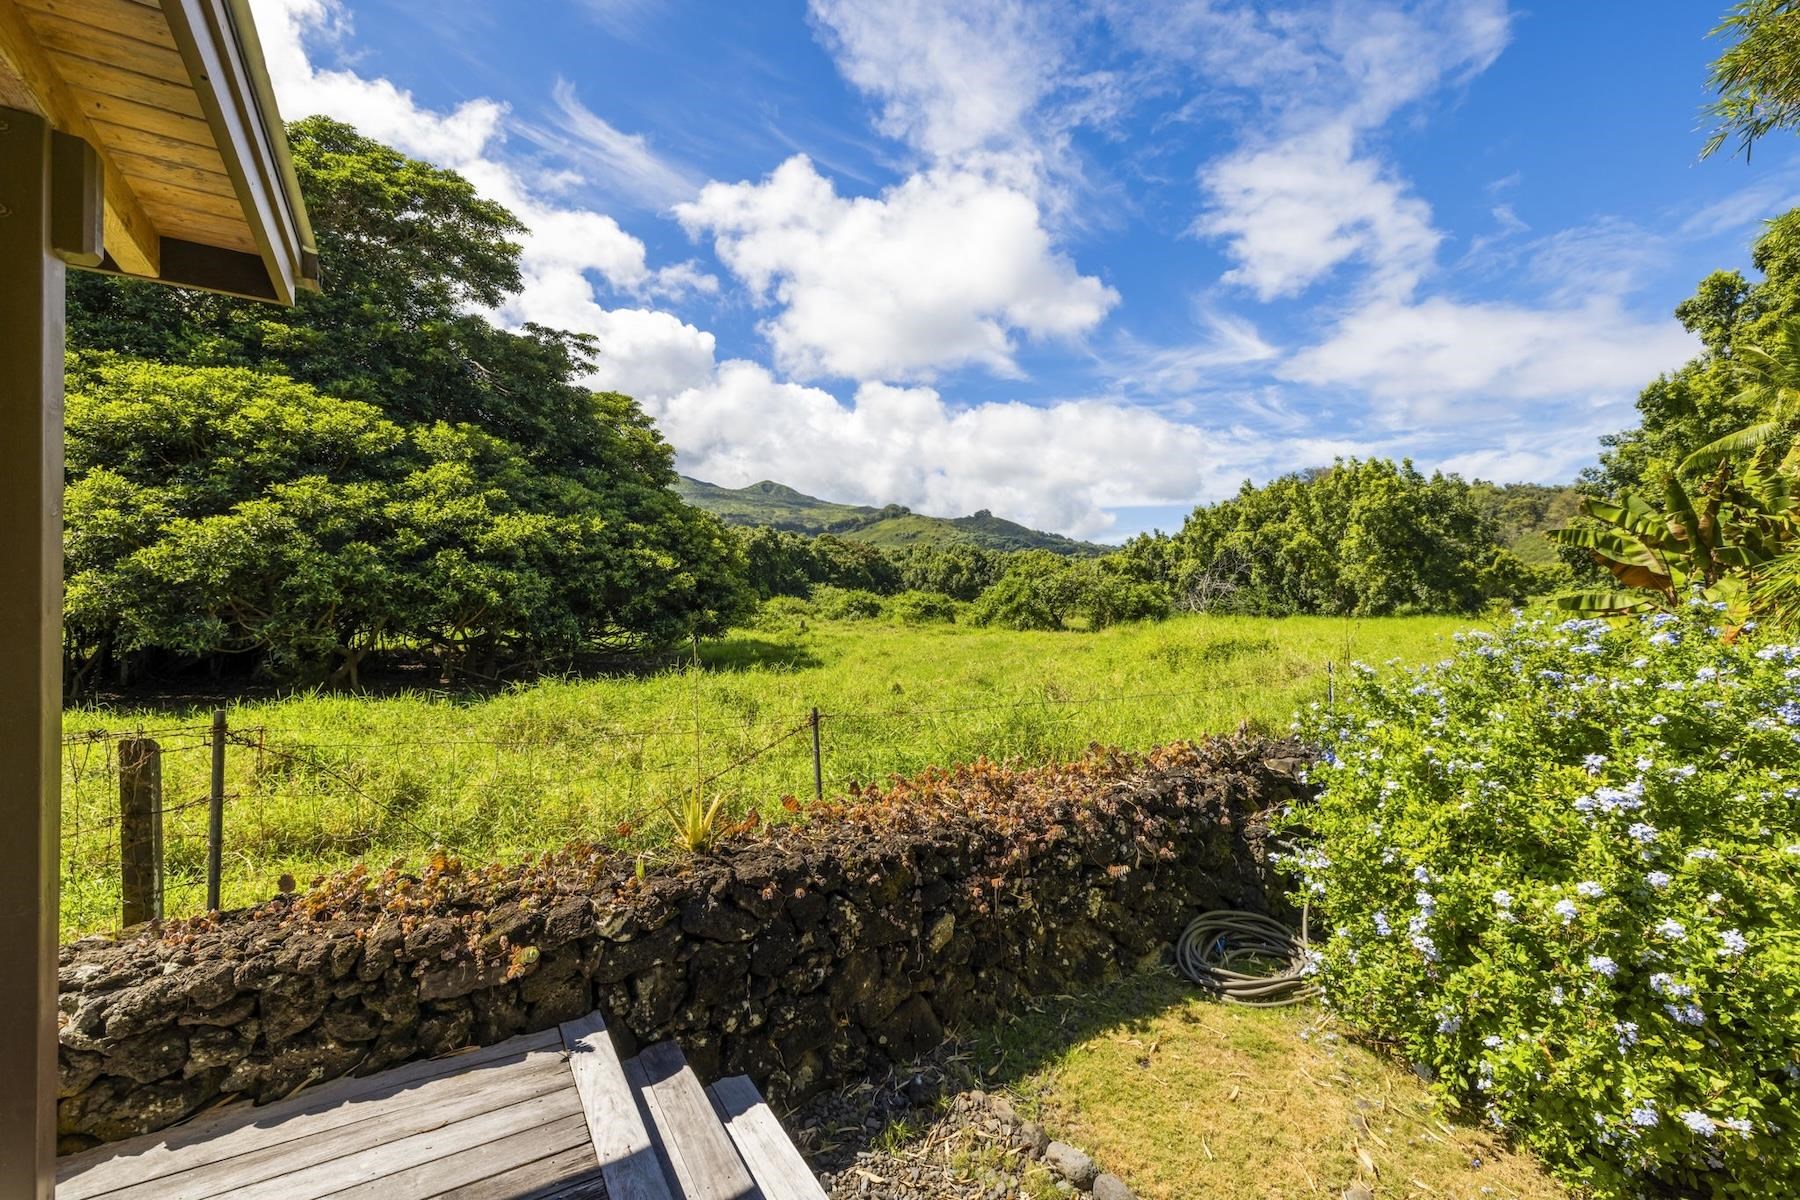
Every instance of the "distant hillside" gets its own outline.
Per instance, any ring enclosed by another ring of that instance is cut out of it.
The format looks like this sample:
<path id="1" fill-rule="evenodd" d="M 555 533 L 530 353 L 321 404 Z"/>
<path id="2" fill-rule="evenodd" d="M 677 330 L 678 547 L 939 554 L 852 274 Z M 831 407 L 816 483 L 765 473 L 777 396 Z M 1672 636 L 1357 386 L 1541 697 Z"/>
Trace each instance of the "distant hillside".
<path id="1" fill-rule="evenodd" d="M 1530 565 L 1543 566 L 1559 561 L 1556 547 L 1545 535 L 1545 531 L 1567 525 L 1578 513 L 1579 494 L 1575 487 L 1566 485 L 1509 484 L 1502 486 L 1477 479 L 1470 485 L 1476 501 L 1500 526 L 1500 540 Z"/>
<path id="2" fill-rule="evenodd" d="M 876 507 L 839 504 L 819 499 L 772 481 L 762 481 L 737 490 L 682 476 L 675 489 L 688 503 L 713 512 L 731 524 L 767 526 L 807 534 L 833 533 L 844 538 L 894 548 L 917 544 L 968 543 L 999 551 L 1042 549 L 1071 556 L 1103 553 L 1105 547 L 1029 528 L 982 511 L 966 517 L 944 518 L 921 515 L 899 505 Z"/>

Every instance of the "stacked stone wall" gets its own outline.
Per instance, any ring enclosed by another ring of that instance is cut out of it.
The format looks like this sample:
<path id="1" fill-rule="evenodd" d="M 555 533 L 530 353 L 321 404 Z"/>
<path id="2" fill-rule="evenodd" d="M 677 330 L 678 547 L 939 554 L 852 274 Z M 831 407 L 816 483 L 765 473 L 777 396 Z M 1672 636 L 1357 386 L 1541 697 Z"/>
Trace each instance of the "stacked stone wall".
<path id="1" fill-rule="evenodd" d="M 932 1048 L 948 1028 L 993 1020 L 1021 997 L 1087 988 L 1158 957 L 1194 912 L 1219 907 L 1269 909 L 1276 889 L 1266 870 L 1265 818 L 1296 795 L 1302 759 L 1295 746 L 1242 737 L 1130 756 L 1099 752 L 1067 766 L 1015 772 L 987 764 L 931 773 L 803 814 L 794 822 L 735 830 L 714 852 L 640 871 L 634 858 L 575 847 L 520 867 L 473 870 L 439 856 L 422 874 L 350 872 L 254 908 L 62 947 L 59 1126 L 65 1150 L 162 1128 L 224 1098 L 274 1099 L 309 1084 L 539 1030 L 599 1008 L 625 1050 L 673 1036 L 703 1077 L 746 1072 L 782 1104 Z"/>

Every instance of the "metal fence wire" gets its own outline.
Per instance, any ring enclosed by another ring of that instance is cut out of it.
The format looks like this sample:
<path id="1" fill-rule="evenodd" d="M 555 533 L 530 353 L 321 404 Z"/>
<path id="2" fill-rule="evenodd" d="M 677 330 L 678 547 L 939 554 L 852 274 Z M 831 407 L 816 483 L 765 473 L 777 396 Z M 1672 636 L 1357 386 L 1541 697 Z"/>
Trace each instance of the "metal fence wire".
<path id="1" fill-rule="evenodd" d="M 650 850 L 683 798 L 723 787 L 764 800 L 798 794 L 823 799 L 826 789 L 926 767 L 908 747 L 916 735 L 951 717 L 988 714 L 1014 733 L 1076 748 L 1067 727 L 1105 706 L 1172 702 L 1252 687 L 1236 682 L 1193 689 L 1079 696 L 1050 695 L 1014 702 L 809 711 L 799 721 L 727 720 L 514 728 L 506 736 L 308 740 L 277 734 L 262 726 L 230 726 L 221 711 L 212 722 L 80 731 L 64 736 L 61 853 L 64 933 L 119 927 L 140 915 L 184 916 L 261 899 L 303 876 L 373 857 L 414 857 L 439 848 L 468 859 L 472 850 L 496 860 L 583 840 Z M 146 840 L 153 846 L 152 896 L 135 898 Z M 130 754 L 154 754 L 153 786 Z"/>

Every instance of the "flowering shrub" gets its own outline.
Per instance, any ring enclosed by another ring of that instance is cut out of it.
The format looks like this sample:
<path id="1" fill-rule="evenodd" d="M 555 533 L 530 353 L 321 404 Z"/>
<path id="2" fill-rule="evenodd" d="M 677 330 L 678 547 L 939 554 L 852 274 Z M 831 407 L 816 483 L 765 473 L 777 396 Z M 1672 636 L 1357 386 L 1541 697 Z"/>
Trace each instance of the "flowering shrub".
<path id="1" fill-rule="evenodd" d="M 1734 645 L 1722 641 L 1712 606 L 1694 603 L 1681 612 L 1623 621 L 1520 619 L 1504 632 L 1462 634 L 1454 656 L 1426 669 L 1378 673 L 1366 667 L 1335 711 L 1311 710 L 1299 725 L 1327 754 L 1311 776 L 1321 795 L 1290 813 L 1300 891 L 1335 929 L 1321 960 L 1329 1003 L 1374 1037 L 1390 1042 L 1445 1089 L 1600 1197 L 1675 1194 L 1754 1197 L 1796 1194 L 1800 1156 L 1800 646 L 1776 645 L 1749 627 Z"/>

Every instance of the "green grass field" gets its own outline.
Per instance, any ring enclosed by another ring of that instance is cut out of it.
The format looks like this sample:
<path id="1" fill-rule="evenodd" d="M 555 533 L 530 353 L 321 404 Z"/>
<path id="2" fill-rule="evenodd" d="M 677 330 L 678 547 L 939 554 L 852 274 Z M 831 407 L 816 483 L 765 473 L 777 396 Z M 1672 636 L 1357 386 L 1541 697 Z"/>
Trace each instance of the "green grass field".
<path id="1" fill-rule="evenodd" d="M 240 704 L 230 710 L 223 900 L 228 907 L 267 898 L 284 872 L 299 880 L 356 862 L 418 855 L 440 842 L 472 862 L 517 858 L 576 839 L 621 841 L 652 854 L 666 852 L 670 839 L 668 805 L 701 778 L 733 815 L 782 816 L 782 796 L 811 797 L 812 769 L 808 712 L 821 709 L 825 791 L 978 757 L 1042 761 L 1073 757 L 1093 742 L 1135 748 L 1231 729 L 1246 719 L 1282 729 L 1297 706 L 1324 695 L 1327 661 L 1431 660 L 1446 653 L 1449 633 L 1472 622 L 1452 618 L 1268 619 L 1192 616 L 1094 633 L 1027 633 L 959 627 L 799 621 L 741 632 L 702 648 L 701 666 L 648 676 L 538 682 L 497 695 L 305 696 Z M 209 710 L 71 709 L 65 721 L 63 888 L 64 937 L 118 925 L 118 783 L 111 734 L 143 729 L 162 744 L 168 912 L 177 916 L 201 909 L 209 761 L 204 736 Z"/>

